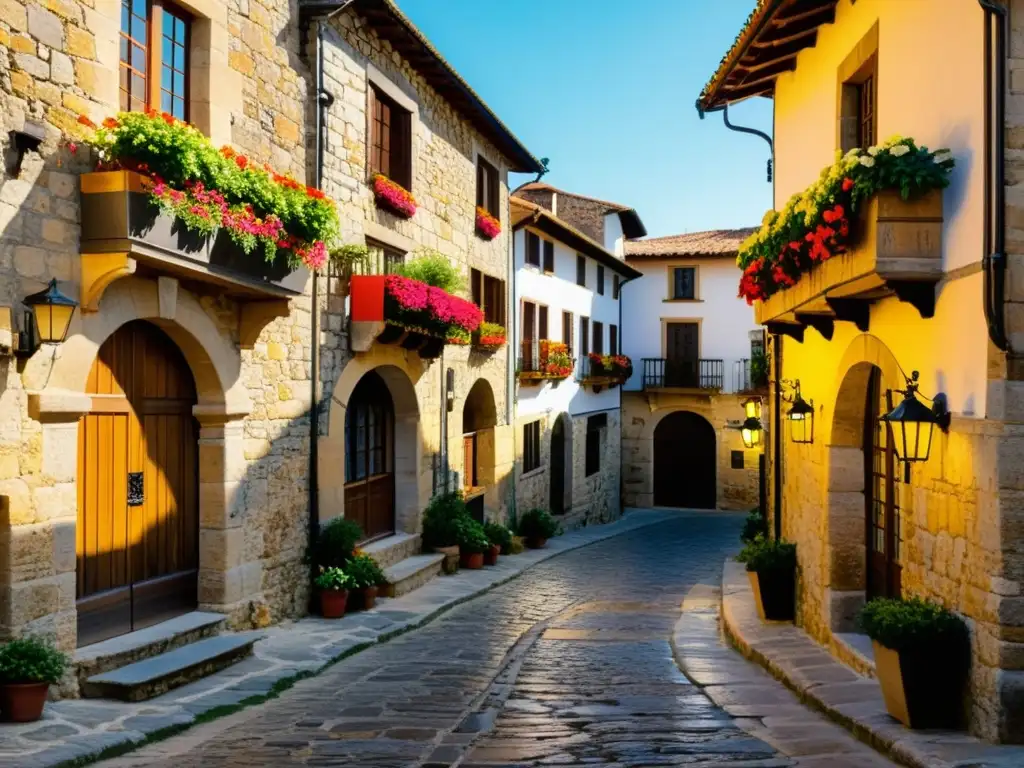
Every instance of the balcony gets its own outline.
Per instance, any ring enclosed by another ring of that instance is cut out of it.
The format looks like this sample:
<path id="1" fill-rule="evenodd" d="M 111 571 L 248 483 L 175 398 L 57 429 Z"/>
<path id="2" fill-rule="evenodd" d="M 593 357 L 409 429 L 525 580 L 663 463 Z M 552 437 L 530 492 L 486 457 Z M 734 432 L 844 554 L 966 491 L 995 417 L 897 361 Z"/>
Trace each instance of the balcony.
<path id="1" fill-rule="evenodd" d="M 738 393 L 748 393 L 761 392 L 767 389 L 768 383 L 767 362 L 763 357 L 758 361 L 747 359 L 741 359 L 733 362 L 733 379 L 734 391 Z"/>
<path id="2" fill-rule="evenodd" d="M 612 388 L 625 383 L 633 373 L 632 363 L 628 357 L 623 355 L 609 356 L 594 354 L 589 354 L 581 357 L 577 371 L 578 379 L 582 385 L 589 386 L 596 393 L 606 386 Z"/>
<path id="3" fill-rule="evenodd" d="M 721 391 L 724 387 L 724 361 L 720 359 L 675 360 L 662 358 L 644 358 L 642 385 L 644 390 L 668 389 L 710 391 Z"/>
<path id="4" fill-rule="evenodd" d="M 520 343 L 520 354 L 517 361 L 517 378 L 522 386 L 538 386 L 549 380 L 556 386 L 560 381 L 569 377 L 572 373 L 574 365 L 571 348 L 562 343 L 548 340 L 529 340 Z"/>

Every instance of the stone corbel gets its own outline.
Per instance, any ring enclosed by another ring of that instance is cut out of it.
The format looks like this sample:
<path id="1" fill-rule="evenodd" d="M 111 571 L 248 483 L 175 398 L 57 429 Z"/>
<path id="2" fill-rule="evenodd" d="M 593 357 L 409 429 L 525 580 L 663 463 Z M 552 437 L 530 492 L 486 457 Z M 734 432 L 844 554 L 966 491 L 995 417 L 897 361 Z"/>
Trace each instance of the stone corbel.
<path id="1" fill-rule="evenodd" d="M 105 290 L 117 279 L 134 274 L 136 269 L 136 261 L 126 252 L 116 252 L 112 253 L 81 253 L 81 309 L 83 313 L 98 312 L 99 303 Z"/>
<path id="2" fill-rule="evenodd" d="M 239 330 L 239 341 L 241 349 L 252 349 L 263 329 L 270 323 L 279 318 L 287 317 L 289 313 L 288 301 L 283 299 L 278 300 L 250 301 L 242 303 L 241 308 Z"/>

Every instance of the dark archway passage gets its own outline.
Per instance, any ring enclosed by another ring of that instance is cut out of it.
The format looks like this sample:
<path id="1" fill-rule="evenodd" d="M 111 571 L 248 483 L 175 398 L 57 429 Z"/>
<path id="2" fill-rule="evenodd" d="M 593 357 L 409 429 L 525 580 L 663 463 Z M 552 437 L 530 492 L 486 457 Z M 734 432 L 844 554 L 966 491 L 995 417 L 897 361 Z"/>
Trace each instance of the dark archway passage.
<path id="1" fill-rule="evenodd" d="M 366 540 L 378 539 L 395 531 L 394 422 L 394 407 L 388 386 L 377 372 L 371 371 L 363 376 L 353 391 L 346 412 L 346 457 L 345 516 L 355 521 L 362 527 Z"/>
<path id="2" fill-rule="evenodd" d="M 556 420 L 552 429 L 551 439 L 549 504 L 552 513 L 557 515 L 565 513 L 567 507 L 566 500 L 566 487 L 572 488 L 571 473 L 572 468 L 571 453 L 567 452 L 567 445 L 571 445 L 571 426 L 567 415 L 563 413 Z M 567 467 L 570 477 L 567 478 Z"/>
<path id="3" fill-rule="evenodd" d="M 655 428 L 653 441 L 654 491 L 655 506 L 712 509 L 716 507 L 716 435 L 713 427 L 705 418 L 691 412 L 679 411 L 665 416 Z"/>

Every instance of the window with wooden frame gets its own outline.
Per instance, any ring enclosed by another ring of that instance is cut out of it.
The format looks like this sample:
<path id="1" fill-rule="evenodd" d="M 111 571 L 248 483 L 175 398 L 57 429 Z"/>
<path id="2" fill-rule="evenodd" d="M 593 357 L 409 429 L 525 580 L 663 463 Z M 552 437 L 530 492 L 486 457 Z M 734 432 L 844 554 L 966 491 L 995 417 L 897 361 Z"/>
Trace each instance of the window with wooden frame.
<path id="1" fill-rule="evenodd" d="M 121 0 L 119 76 L 120 107 L 122 111 L 143 111 L 148 108 L 168 113 L 181 120 L 189 120 L 189 60 L 191 15 L 165 0 Z"/>
<path id="2" fill-rule="evenodd" d="M 372 84 L 369 90 L 370 127 L 369 166 L 370 174 L 382 174 L 408 190 L 412 190 L 412 114 L 400 106 Z"/>
<path id="3" fill-rule="evenodd" d="M 571 352 L 573 344 L 573 313 L 566 311 L 562 311 L 562 342 L 566 344 Z"/>
<path id="4" fill-rule="evenodd" d="M 543 271 L 547 273 L 554 273 L 554 241 L 543 240 Z"/>
<path id="5" fill-rule="evenodd" d="M 620 294 L 620 278 L 617 274 L 613 276 L 613 283 L 612 298 L 618 301 Z"/>
<path id="6" fill-rule="evenodd" d="M 593 353 L 604 355 L 604 330 L 603 323 L 595 320 L 592 324 L 592 334 L 593 336 L 592 343 Z"/>
<path id="7" fill-rule="evenodd" d="M 600 471 L 600 463 L 601 429 L 607 425 L 607 414 L 600 414 L 588 417 L 587 423 L 585 461 L 585 476 L 589 477 Z"/>
<path id="8" fill-rule="evenodd" d="M 839 91 L 838 108 L 838 145 L 844 153 L 854 148 L 869 148 L 878 140 L 877 121 L 877 102 L 878 84 L 877 79 L 878 25 L 875 24 L 839 66 L 837 74 Z"/>
<path id="9" fill-rule="evenodd" d="M 530 472 L 539 468 L 541 464 L 540 457 L 540 420 L 523 425 L 523 462 L 522 471 L 524 474 Z"/>
<path id="10" fill-rule="evenodd" d="M 525 241 L 526 249 L 524 261 L 528 265 L 540 267 L 541 239 L 537 234 L 527 231 L 525 234 Z"/>
<path id="11" fill-rule="evenodd" d="M 549 339 L 548 330 L 548 307 L 544 305 L 538 305 L 538 339 Z"/>
<path id="12" fill-rule="evenodd" d="M 471 283 L 472 301 L 484 311 L 484 321 L 505 327 L 505 308 L 506 302 L 505 281 L 485 274 L 474 268 L 471 272 Z"/>
<path id="13" fill-rule="evenodd" d="M 577 258 L 577 285 L 585 287 L 586 285 L 586 258 L 578 253 Z"/>
<path id="14" fill-rule="evenodd" d="M 484 209 L 492 216 L 500 221 L 499 201 L 500 197 L 498 174 L 497 168 L 482 157 L 478 155 L 477 168 L 477 206 Z"/>
<path id="15" fill-rule="evenodd" d="M 609 355 L 618 355 L 618 327 L 614 324 L 609 324 Z"/>
<path id="16" fill-rule="evenodd" d="M 697 268 L 692 266 L 674 266 L 669 268 L 669 299 L 679 301 L 696 300 Z"/>
<path id="17" fill-rule="evenodd" d="M 604 295 L 605 291 L 605 269 L 603 265 L 597 265 L 597 293 L 600 295 Z"/>
<path id="18" fill-rule="evenodd" d="M 365 268 L 355 270 L 367 274 L 395 274 L 405 261 L 406 252 L 394 247 L 372 240 L 367 240 L 367 244 L 370 254 L 370 264 Z"/>

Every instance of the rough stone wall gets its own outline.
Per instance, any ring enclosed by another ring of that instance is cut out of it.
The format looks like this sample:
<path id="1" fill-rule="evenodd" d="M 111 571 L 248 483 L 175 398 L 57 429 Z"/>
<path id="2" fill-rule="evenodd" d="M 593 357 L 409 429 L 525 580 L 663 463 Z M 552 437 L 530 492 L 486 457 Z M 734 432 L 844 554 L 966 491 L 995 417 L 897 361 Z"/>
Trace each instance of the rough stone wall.
<path id="1" fill-rule="evenodd" d="M 750 510 L 759 504 L 759 479 L 758 459 L 761 449 L 745 449 L 739 431 L 728 427 L 727 423 L 744 419 L 743 398 L 737 395 L 700 395 L 624 392 L 622 399 L 622 446 L 623 504 L 632 507 L 649 507 L 653 505 L 654 430 L 661 419 L 672 412 L 689 411 L 704 417 L 716 430 L 716 505 L 719 509 L 736 510 Z M 732 451 L 743 451 L 744 468 L 732 469 Z M 768 424 L 768 409 L 766 401 L 762 408 L 762 423 Z"/>

